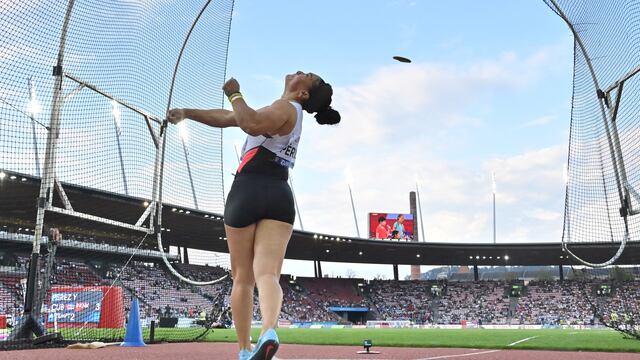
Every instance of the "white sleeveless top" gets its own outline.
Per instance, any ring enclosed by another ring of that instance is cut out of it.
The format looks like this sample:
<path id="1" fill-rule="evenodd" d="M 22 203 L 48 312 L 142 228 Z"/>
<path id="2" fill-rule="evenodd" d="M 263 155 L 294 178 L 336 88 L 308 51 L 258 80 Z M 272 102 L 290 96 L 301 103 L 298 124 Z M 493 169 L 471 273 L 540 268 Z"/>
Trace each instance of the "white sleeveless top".
<path id="1" fill-rule="evenodd" d="M 295 161 L 302 128 L 302 122 L 303 118 L 302 107 L 299 103 L 292 101 L 288 101 L 295 107 L 297 115 L 296 123 L 293 130 L 288 135 L 275 135 L 268 137 L 263 135 L 255 136 L 248 135 L 244 144 L 242 151 L 242 159 L 251 150 L 256 148 L 262 146 L 272 152 L 276 155 L 275 161 L 282 166 L 293 168 Z"/>

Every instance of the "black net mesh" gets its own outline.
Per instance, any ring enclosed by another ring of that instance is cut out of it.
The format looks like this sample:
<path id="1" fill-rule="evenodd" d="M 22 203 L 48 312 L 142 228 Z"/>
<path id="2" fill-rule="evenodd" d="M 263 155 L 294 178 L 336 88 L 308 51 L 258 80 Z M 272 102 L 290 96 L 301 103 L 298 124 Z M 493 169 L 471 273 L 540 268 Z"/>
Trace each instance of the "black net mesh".
<path id="1" fill-rule="evenodd" d="M 638 135 L 640 119 L 640 51 L 640 4 L 636 1 L 618 1 L 614 2 L 546 0 L 547 5 L 567 22 L 574 34 L 574 74 L 564 233 L 564 241 L 567 247 L 587 263 L 602 264 L 615 257 L 618 249 L 627 236 L 627 222 L 629 246 L 637 246 L 639 233 L 640 218 L 634 215 L 633 210 L 638 210 L 640 203 L 634 193 L 640 186 L 640 139 Z M 580 246 L 585 243 L 599 246 L 598 250 Z"/>
<path id="2" fill-rule="evenodd" d="M 161 135 L 166 137 L 162 186 L 163 217 L 162 230 L 166 256 L 182 274 L 203 280 L 223 277 L 228 269 L 228 257 L 207 250 L 222 250 L 226 247 L 211 248 L 204 243 L 213 240 L 224 245 L 221 214 L 224 206 L 221 130 L 186 122 L 183 127 L 169 126 L 161 133 L 161 126 L 167 107 L 221 108 L 233 0 L 207 2 L 203 0 L 183 1 L 26 1 L 0 0 L 0 112 L 0 348 L 32 345 L 34 336 L 60 333 L 65 341 L 84 340 L 120 341 L 125 333 L 125 320 L 134 297 L 138 298 L 144 337 L 149 341 L 151 321 L 164 327 L 155 330 L 155 340 L 189 341 L 199 338 L 218 319 L 230 285 L 226 281 L 207 287 L 194 287 L 173 278 L 156 246 L 156 234 L 145 234 L 142 228 L 153 228 L 154 180 L 157 150 L 162 148 Z M 31 253 L 37 226 L 37 204 L 51 207 L 44 213 L 42 247 L 34 258 Z M 29 266 L 32 261 L 39 263 L 32 307 L 25 312 Z M 47 185 L 46 170 L 51 168 L 52 189 L 37 203 L 42 181 Z M 57 97 L 61 102 L 57 138 L 52 110 Z M 56 137 L 55 154 L 47 162 L 48 141 Z M 193 24 L 193 32 L 185 46 L 179 66 L 175 69 L 178 55 Z M 168 103 L 174 68 L 176 80 Z M 61 50 L 61 67 L 55 68 Z M 56 79 L 63 81 L 57 89 Z"/>
<path id="3" fill-rule="evenodd" d="M 622 257 L 627 264 L 640 262 L 624 252 L 624 247 L 639 247 L 640 219 L 636 213 L 640 207 L 640 197 L 635 193 L 640 186 L 640 50 L 640 3 L 635 0 L 610 2 L 563 0 L 545 0 L 548 6 L 568 24 L 574 35 L 574 74 L 563 244 L 578 263 L 597 267 L 610 265 Z M 598 321 L 629 336 L 639 338 L 637 325 L 640 320 L 637 289 L 632 276 L 623 269 L 609 267 L 600 273 L 574 270 L 577 279 L 584 282 L 583 295 Z"/>

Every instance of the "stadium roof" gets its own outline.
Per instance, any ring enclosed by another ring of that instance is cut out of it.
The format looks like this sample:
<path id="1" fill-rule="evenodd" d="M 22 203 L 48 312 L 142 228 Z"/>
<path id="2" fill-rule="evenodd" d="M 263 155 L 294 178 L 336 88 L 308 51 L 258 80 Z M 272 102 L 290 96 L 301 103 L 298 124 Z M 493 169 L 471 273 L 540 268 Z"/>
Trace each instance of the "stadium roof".
<path id="1" fill-rule="evenodd" d="M 287 259 L 358 263 L 387 264 L 454 265 L 480 265 L 484 266 L 519 265 L 568 265 L 573 262 L 561 251 L 560 243 L 532 243 L 526 244 L 504 243 L 499 244 L 477 243 L 400 242 L 385 240 L 374 240 L 295 230 L 286 253 Z M 163 207 L 163 242 L 176 246 L 220 252 L 228 252 L 222 215 L 166 204 Z M 144 204 L 147 200 L 69 184 L 62 184 L 75 210 L 132 224 L 136 222 L 145 210 Z M 33 225 L 36 217 L 36 200 L 39 190 L 40 178 L 4 171 L 7 175 L 0 183 L 0 219 L 16 219 Z M 83 227 L 97 230 L 121 233 L 128 231 L 108 225 L 48 211 L 44 222 L 64 228 Z M 575 245 L 571 247 L 576 254 L 594 262 L 605 261 L 617 250 L 617 246 L 597 245 Z M 640 243 L 634 242 L 629 244 L 617 264 L 640 264 Z M 143 234 L 131 230 L 131 235 L 142 238 Z M 62 206 L 59 199 L 55 195 L 54 206 Z"/>

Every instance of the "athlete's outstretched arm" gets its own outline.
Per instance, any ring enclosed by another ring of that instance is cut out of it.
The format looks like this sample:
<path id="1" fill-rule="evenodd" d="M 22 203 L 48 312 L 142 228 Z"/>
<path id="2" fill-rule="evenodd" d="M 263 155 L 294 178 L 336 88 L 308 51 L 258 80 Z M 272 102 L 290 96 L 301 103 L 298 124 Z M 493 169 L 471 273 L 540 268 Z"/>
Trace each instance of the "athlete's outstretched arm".
<path id="1" fill-rule="evenodd" d="M 245 132 L 250 135 L 255 136 L 268 134 L 271 135 L 275 133 L 287 123 L 295 115 L 295 110 L 287 100 L 277 100 L 271 105 L 258 110 L 254 110 L 246 104 L 243 99 L 238 99 L 233 102 L 234 111 L 238 126 Z"/>
<path id="2" fill-rule="evenodd" d="M 212 109 L 208 110 L 192 109 L 172 109 L 167 113 L 167 118 L 171 123 L 176 124 L 186 118 L 199 122 L 203 124 L 218 128 L 234 127 L 238 126 L 233 112 L 225 109 Z"/>
<path id="3" fill-rule="evenodd" d="M 237 125 L 245 132 L 250 135 L 255 136 L 275 133 L 289 122 L 296 119 L 296 111 L 287 100 L 280 99 L 275 101 L 272 105 L 256 110 L 248 106 L 242 97 L 232 101 L 233 112 Z M 225 83 L 223 89 L 228 96 L 233 94 L 239 92 L 240 88 L 238 82 L 232 78 Z"/>

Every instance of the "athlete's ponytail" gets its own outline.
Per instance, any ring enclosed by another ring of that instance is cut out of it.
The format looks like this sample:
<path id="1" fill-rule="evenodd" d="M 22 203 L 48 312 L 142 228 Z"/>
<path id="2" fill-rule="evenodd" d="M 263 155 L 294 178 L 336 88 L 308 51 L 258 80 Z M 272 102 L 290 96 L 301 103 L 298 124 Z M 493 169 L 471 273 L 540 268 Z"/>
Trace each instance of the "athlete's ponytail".
<path id="1" fill-rule="evenodd" d="M 320 80 L 320 83 L 310 90 L 310 95 L 308 100 L 303 105 L 303 109 L 309 113 L 316 113 L 315 117 L 317 122 L 322 125 L 331 125 L 338 124 L 341 119 L 339 112 L 330 107 L 333 91 L 331 85 Z"/>
<path id="2" fill-rule="evenodd" d="M 317 122 L 322 125 L 334 125 L 339 123 L 341 119 L 340 113 L 329 106 L 325 109 L 318 111 L 315 116 Z"/>

